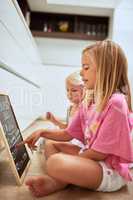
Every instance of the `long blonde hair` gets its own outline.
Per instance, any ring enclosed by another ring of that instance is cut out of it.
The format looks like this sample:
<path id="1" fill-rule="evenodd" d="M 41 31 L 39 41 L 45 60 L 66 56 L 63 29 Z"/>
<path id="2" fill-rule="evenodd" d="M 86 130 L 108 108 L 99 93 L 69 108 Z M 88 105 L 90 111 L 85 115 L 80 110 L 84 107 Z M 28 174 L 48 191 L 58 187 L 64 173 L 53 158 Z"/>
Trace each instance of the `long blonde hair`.
<path id="1" fill-rule="evenodd" d="M 97 67 L 96 72 L 96 82 L 94 90 L 94 94 L 96 103 L 97 110 L 102 111 L 110 98 L 114 92 L 118 91 L 126 95 L 127 102 L 129 110 L 132 111 L 131 100 L 131 95 L 128 77 L 128 66 L 126 57 L 123 51 L 119 45 L 110 40 L 106 40 L 98 42 L 97 43 L 88 47 L 83 50 L 83 54 L 91 51 L 94 52 L 95 59 Z"/>

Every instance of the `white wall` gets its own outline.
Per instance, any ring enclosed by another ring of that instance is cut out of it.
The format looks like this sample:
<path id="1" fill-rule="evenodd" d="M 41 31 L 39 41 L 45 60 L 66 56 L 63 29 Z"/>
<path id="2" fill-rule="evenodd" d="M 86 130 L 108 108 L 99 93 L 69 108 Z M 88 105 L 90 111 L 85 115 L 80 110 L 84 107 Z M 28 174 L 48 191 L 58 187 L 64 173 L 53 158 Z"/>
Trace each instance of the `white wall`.
<path id="1" fill-rule="evenodd" d="M 68 67 L 60 66 L 46 66 L 46 69 L 44 77 L 45 82 L 42 88 L 43 96 L 45 96 L 45 104 L 43 110 L 43 112 L 47 111 L 51 111 L 52 112 L 58 116 L 64 119 L 66 119 L 66 114 L 68 105 L 68 101 L 66 95 L 65 83 L 65 79 L 68 75 L 76 70 L 79 70 L 79 68 L 66 66 Z"/>
<path id="2" fill-rule="evenodd" d="M 133 95 L 133 44 L 133 27 L 132 23 L 133 15 L 133 1 L 131 0 L 122 0 L 119 6 L 115 9 L 114 16 L 113 36 L 113 40 L 117 42 L 121 45 L 125 52 L 128 60 L 129 66 L 129 77 L 131 85 L 132 91 L 132 97 Z"/>
<path id="3" fill-rule="evenodd" d="M 66 66 L 80 67 L 81 61 L 81 53 L 83 49 L 84 48 L 88 45 L 89 45 L 95 42 L 94 41 L 78 40 L 63 39 L 45 38 L 35 38 L 36 43 L 38 47 L 42 60 L 43 64 L 55 65 L 60 66 Z"/>
<path id="4" fill-rule="evenodd" d="M 104 0 L 86 0 L 88 1 L 84 0 L 80 1 L 74 0 L 47 0 L 48 4 L 63 5 L 77 6 L 82 7 L 101 8 L 113 8 L 117 5 L 118 5 L 121 0 L 108 0 L 110 1 Z"/>
<path id="5" fill-rule="evenodd" d="M 45 106 L 47 111 L 50 111 L 62 118 L 66 118 L 66 113 L 69 103 L 66 96 L 65 83 L 65 78 L 71 73 L 80 69 L 81 63 L 81 53 L 84 47 L 93 43 L 95 42 L 93 41 L 71 40 L 65 39 L 61 39 L 39 38 L 35 38 L 36 43 L 38 47 L 43 63 L 46 70 L 44 74 L 44 85 L 42 86 L 42 90 L 44 97 L 46 94 L 46 102 Z"/>

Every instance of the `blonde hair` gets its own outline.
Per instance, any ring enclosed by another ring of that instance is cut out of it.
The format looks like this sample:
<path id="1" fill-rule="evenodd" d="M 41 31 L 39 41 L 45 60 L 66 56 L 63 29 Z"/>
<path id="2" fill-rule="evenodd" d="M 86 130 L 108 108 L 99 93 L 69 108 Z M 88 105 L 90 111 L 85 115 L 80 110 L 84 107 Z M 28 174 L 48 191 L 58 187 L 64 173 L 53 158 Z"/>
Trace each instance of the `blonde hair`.
<path id="1" fill-rule="evenodd" d="M 67 76 L 66 80 L 66 84 L 71 84 L 75 86 L 79 86 L 83 87 L 83 82 L 80 75 L 80 71 L 77 71 L 72 73 L 68 76 Z"/>
<path id="2" fill-rule="evenodd" d="M 86 53 L 90 53 L 90 49 L 92 51 L 95 58 L 97 68 L 96 71 L 96 82 L 94 90 L 95 101 L 97 110 L 102 111 L 110 98 L 114 92 L 118 91 L 126 95 L 127 101 L 128 106 L 130 111 L 132 111 L 131 100 L 131 95 L 128 77 L 128 66 L 126 57 L 123 51 L 119 45 L 110 40 L 106 40 L 98 42 L 97 43 L 88 47 L 83 50 L 83 54 Z"/>

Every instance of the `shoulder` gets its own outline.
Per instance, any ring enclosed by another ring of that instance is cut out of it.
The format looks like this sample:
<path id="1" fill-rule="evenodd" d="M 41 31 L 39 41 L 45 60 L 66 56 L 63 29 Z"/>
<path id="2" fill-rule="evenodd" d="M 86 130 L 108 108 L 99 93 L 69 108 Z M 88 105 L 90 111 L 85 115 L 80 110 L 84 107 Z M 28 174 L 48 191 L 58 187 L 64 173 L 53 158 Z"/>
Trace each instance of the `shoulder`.
<path id="1" fill-rule="evenodd" d="M 125 95 L 121 93 L 114 93 L 111 97 L 109 101 L 109 106 L 112 106 L 114 108 L 119 109 L 124 112 L 127 112 L 128 107 Z"/>

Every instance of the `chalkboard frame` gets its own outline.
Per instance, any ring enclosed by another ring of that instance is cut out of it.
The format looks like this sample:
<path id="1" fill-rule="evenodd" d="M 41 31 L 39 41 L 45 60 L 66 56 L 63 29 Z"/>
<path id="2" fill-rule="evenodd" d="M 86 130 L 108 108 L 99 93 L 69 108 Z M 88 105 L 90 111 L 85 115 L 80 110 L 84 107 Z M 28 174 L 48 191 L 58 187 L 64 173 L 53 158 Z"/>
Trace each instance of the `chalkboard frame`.
<path id="1" fill-rule="evenodd" d="M 20 185 L 22 185 L 23 182 L 26 174 L 30 165 L 31 162 L 29 154 L 25 145 L 25 148 L 26 152 L 28 155 L 28 157 L 29 159 L 25 168 L 23 171 L 22 175 L 20 176 L 16 168 L 16 167 L 11 151 L 10 147 L 7 140 L 5 132 L 2 125 L 1 120 L 0 123 L 0 136 L 3 141 L 4 141 L 5 147 L 7 154 L 7 155 L 9 159 L 9 163 L 14 176 L 17 184 Z M 16 117 L 12 106 L 11 103 L 10 99 L 8 94 L 0 92 L 0 97 L 1 95 L 3 96 L 7 96 L 9 101 L 12 112 L 16 123 L 17 128 L 19 129 L 19 133 L 22 139 L 23 141 L 23 139 L 18 123 L 16 119 Z"/>

